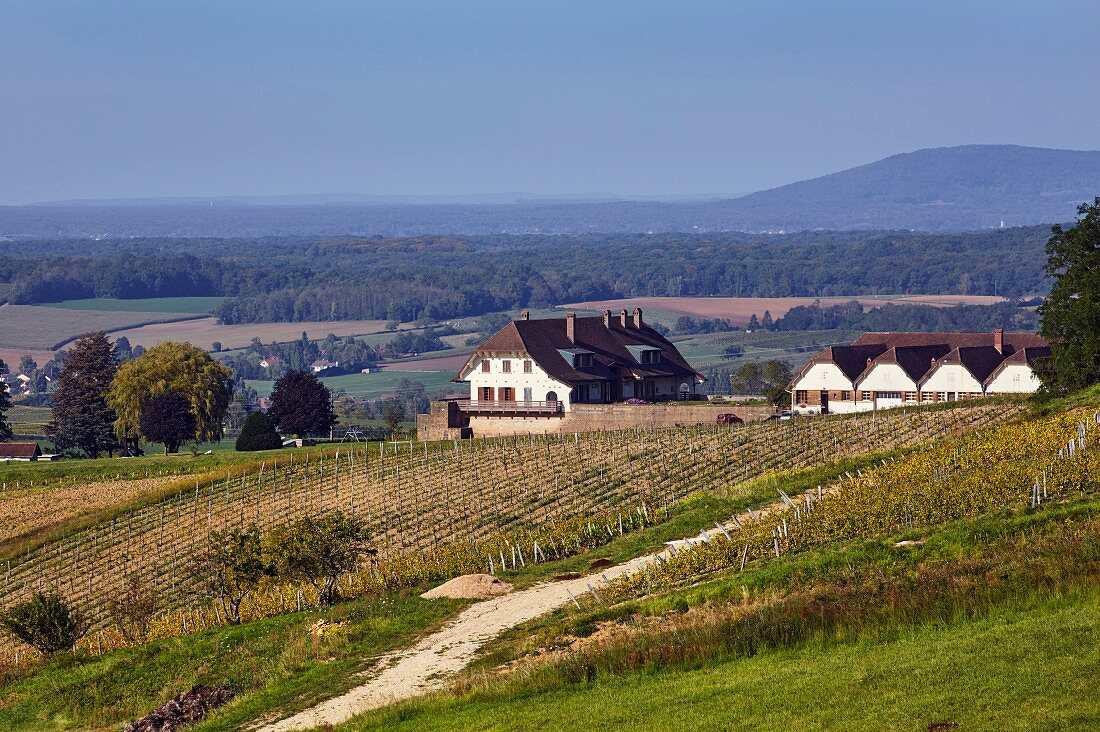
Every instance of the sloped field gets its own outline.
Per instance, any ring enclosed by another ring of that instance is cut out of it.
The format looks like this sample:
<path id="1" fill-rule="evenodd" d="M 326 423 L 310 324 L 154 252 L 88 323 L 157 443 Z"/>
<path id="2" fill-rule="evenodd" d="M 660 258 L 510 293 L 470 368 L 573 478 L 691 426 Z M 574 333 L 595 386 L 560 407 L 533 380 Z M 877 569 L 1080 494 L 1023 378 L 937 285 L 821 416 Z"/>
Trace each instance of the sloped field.
<path id="1" fill-rule="evenodd" d="M 435 549 L 583 515 L 615 515 L 632 524 L 634 516 L 656 519 L 666 507 L 697 489 L 715 490 L 770 472 L 830 462 L 843 457 L 914 445 L 942 437 L 968 433 L 1018 413 L 1020 402 L 982 402 L 941 409 L 895 411 L 878 415 L 746 425 L 448 443 L 346 447 L 278 464 L 268 463 L 210 478 L 181 477 L 168 498 L 48 543 L 9 562 L 4 568 L 2 602 L 6 606 L 24 599 L 39 587 L 56 587 L 103 628 L 106 599 L 117 596 L 127 575 L 137 575 L 156 588 L 163 608 L 191 603 L 188 559 L 212 531 L 249 525 L 271 526 L 334 508 L 363 517 L 371 528 L 382 556 L 413 555 L 430 564 Z"/>

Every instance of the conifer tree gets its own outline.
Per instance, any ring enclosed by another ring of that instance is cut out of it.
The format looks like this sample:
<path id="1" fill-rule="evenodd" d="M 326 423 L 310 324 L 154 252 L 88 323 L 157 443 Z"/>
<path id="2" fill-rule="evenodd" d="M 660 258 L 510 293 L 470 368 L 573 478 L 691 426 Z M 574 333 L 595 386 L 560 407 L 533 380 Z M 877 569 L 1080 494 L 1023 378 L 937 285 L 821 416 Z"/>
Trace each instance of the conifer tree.
<path id="1" fill-rule="evenodd" d="M 56 379 L 57 387 L 53 395 L 53 418 L 46 431 L 58 449 L 78 448 L 93 458 L 104 452 L 112 452 L 116 444 L 113 426 L 115 415 L 107 404 L 106 395 L 117 369 L 115 352 L 105 333 L 100 331 L 77 340 L 67 354 Z"/>

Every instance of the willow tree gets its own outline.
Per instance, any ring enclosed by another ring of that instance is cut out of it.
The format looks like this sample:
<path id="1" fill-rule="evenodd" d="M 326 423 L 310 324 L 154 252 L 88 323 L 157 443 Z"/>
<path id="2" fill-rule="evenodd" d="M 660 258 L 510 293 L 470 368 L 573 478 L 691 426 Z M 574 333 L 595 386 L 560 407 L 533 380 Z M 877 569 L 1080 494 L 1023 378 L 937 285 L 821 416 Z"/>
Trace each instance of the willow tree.
<path id="1" fill-rule="evenodd" d="M 182 395 L 189 402 L 196 424 L 194 439 L 204 441 L 221 439 L 224 419 L 229 405 L 232 391 L 232 373 L 229 368 L 211 358 L 206 352 L 187 343 L 167 342 L 149 349 L 142 356 L 119 366 L 106 400 L 116 414 L 115 431 L 120 437 L 143 436 L 140 426 L 142 413 L 152 396 L 173 392 Z"/>

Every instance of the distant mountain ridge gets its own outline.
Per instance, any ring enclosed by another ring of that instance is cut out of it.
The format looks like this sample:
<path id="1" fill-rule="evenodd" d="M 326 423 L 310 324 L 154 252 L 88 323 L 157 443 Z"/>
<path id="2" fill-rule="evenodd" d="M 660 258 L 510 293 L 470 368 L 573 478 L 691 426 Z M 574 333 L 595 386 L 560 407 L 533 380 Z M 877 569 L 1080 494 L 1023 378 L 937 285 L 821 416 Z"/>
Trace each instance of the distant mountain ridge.
<path id="1" fill-rule="evenodd" d="M 326 236 L 361 235 L 408 236 L 435 234 L 685 232 L 727 231 L 768 232 L 826 229 L 839 230 L 901 229 L 944 231 L 1056 223 L 1073 220 L 1077 205 L 1100 194 L 1100 151 L 1078 151 L 1004 145 L 967 145 L 923 150 L 896 155 L 872 163 L 732 199 L 701 201 L 639 200 L 585 200 L 587 196 L 481 203 L 436 202 L 433 196 L 416 197 L 424 203 L 394 202 L 402 197 L 339 194 L 274 197 L 240 197 L 178 201 L 62 202 L 46 205 L 0 207 L 0 236 L 98 238 L 142 236 Z M 499 194 L 504 198 L 532 194 Z"/>
<path id="2" fill-rule="evenodd" d="M 869 164 L 759 192 L 737 199 L 704 205 L 710 220 L 735 220 L 751 230 L 824 228 L 831 229 L 865 229 L 898 228 L 924 230 L 971 229 L 1059 222 L 1071 219 L 1078 204 L 1100 195 L 1100 151 L 1077 151 L 1003 145 L 970 145 L 929 149 L 895 155 Z"/>

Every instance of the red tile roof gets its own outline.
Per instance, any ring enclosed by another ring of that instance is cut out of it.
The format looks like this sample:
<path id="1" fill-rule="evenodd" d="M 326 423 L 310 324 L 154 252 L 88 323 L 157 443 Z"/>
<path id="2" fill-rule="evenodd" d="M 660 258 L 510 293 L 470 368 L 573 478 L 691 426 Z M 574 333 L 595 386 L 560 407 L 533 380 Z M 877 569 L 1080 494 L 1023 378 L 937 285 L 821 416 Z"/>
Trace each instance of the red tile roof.
<path id="1" fill-rule="evenodd" d="M 961 347 L 993 346 L 995 337 L 994 332 L 867 332 L 856 339 L 852 345 L 885 344 L 888 348 L 900 346 L 922 346 L 943 344 L 949 346 L 950 350 Z M 1045 340 L 1038 333 L 1030 332 L 1003 332 L 1004 351 L 1010 353 L 1022 348 L 1046 346 Z"/>
<path id="2" fill-rule="evenodd" d="M 7 443 L 0 443 L 0 459 L 28 459 L 37 457 L 41 455 L 41 450 L 36 442 L 11 442 Z"/>

